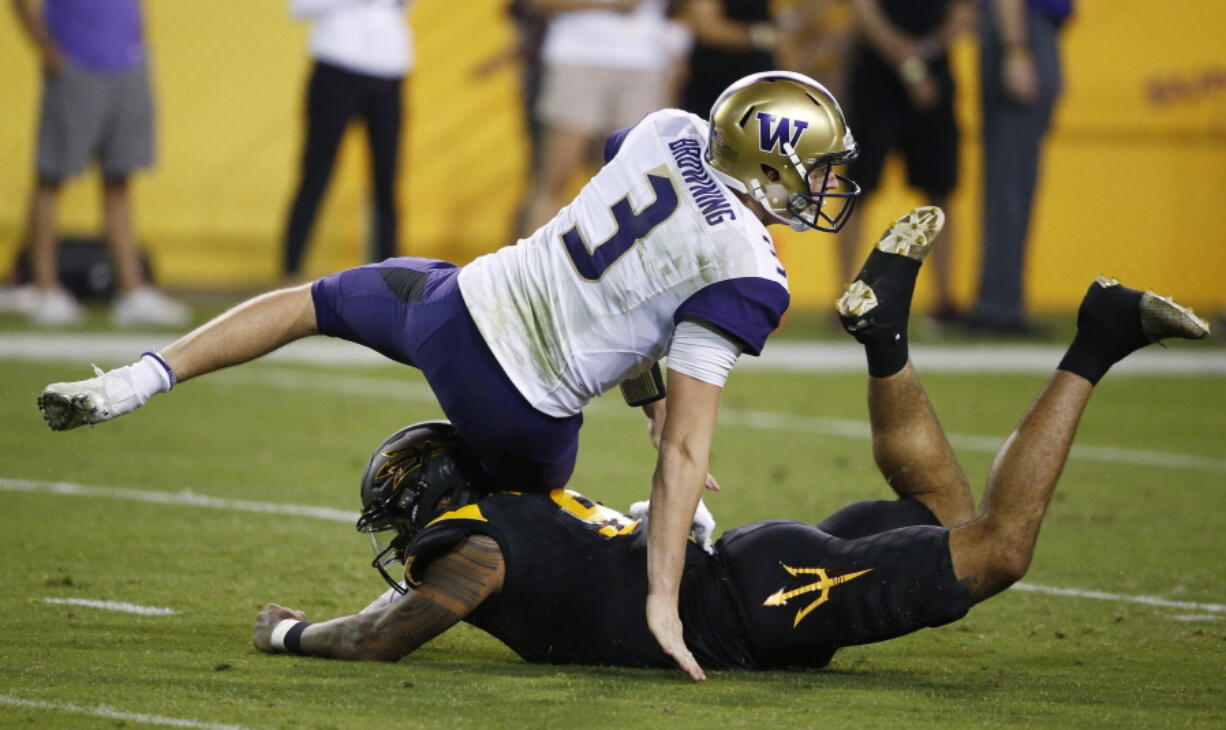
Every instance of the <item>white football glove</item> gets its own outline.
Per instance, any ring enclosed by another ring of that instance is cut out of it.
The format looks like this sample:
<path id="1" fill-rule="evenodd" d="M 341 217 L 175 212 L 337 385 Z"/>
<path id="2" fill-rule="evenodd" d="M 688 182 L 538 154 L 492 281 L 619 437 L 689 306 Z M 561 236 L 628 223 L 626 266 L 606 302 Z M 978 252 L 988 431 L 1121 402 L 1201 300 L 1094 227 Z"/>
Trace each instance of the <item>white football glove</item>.
<path id="1" fill-rule="evenodd" d="M 407 592 L 401 593 L 390 587 L 387 590 L 359 612 L 361 614 L 367 614 L 399 601 L 407 597 L 409 589 L 402 580 L 400 584 Z"/>
<path id="2" fill-rule="evenodd" d="M 704 501 L 700 500 L 697 506 L 690 534 L 698 545 L 710 556 L 715 553 L 712 540 L 716 527 L 716 523 L 712 514 L 706 506 Z"/>
<path id="3" fill-rule="evenodd" d="M 706 506 L 704 501 L 699 500 L 691 528 L 690 535 L 701 548 L 709 555 L 714 555 L 714 550 L 712 538 L 715 532 L 716 524 L 714 517 Z M 650 501 L 643 500 L 632 504 L 629 509 L 629 515 L 634 519 L 641 521 L 643 528 L 647 530 Z"/>

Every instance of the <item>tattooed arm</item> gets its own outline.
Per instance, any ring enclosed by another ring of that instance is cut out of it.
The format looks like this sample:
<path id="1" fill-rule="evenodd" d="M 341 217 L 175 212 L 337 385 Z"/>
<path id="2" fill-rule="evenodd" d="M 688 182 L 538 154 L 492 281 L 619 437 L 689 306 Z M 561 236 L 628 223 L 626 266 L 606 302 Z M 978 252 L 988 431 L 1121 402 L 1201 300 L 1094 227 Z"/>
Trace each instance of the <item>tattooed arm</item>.
<path id="1" fill-rule="evenodd" d="M 485 535 L 471 535 L 460 542 L 447 554 L 433 562 L 427 569 L 420 586 L 403 599 L 371 613 L 348 616 L 310 625 L 301 635 L 302 654 L 348 660 L 397 661 L 454 625 L 474 610 L 487 598 L 501 589 L 505 574 L 503 557 L 496 542 Z M 270 603 L 258 616 L 252 642 L 262 652 L 274 652 L 270 639 L 273 628 L 284 619 L 306 620 L 304 614 Z"/>

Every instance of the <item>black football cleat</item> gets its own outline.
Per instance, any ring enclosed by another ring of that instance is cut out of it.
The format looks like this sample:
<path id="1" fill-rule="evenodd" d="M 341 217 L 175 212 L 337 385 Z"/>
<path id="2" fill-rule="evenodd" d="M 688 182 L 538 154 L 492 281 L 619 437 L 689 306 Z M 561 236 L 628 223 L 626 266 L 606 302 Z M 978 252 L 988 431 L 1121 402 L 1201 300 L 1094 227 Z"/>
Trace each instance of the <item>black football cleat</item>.
<path id="1" fill-rule="evenodd" d="M 1116 341 L 1131 351 L 1165 339 L 1202 339 L 1209 334 L 1210 326 L 1190 309 L 1151 291 L 1141 291 L 1122 286 L 1116 279 L 1100 276 L 1089 288 L 1078 310 L 1077 325 L 1079 331 L 1094 330 L 1096 334 Z"/>
<path id="2" fill-rule="evenodd" d="M 836 304 L 836 310 L 844 329 L 859 341 L 866 344 L 871 341 L 904 339 L 917 274 L 922 261 L 927 255 L 943 227 L 945 216 L 940 207 L 926 206 L 912 210 L 898 219 L 884 232 L 854 281 L 847 288 Z"/>

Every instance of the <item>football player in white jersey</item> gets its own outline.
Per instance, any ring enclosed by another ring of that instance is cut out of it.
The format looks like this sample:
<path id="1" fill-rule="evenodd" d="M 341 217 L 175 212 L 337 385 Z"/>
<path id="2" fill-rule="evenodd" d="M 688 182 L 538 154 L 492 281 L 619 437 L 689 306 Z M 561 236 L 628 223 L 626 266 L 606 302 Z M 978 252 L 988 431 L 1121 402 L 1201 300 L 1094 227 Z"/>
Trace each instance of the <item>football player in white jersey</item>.
<path id="1" fill-rule="evenodd" d="M 729 87 L 714 104 L 709 121 L 678 110 L 664 109 L 611 136 L 605 146 L 605 165 L 553 219 L 527 238 L 460 267 L 443 261 L 401 257 L 336 273 L 308 285 L 275 291 L 246 302 L 138 362 L 83 381 L 48 385 L 38 403 L 53 430 L 97 423 L 128 413 L 180 381 L 253 359 L 301 337 L 318 333 L 355 341 L 423 371 L 448 418 L 499 489 L 550 490 L 564 486 L 575 465 L 583 406 L 618 383 L 632 405 L 643 405 L 659 455 L 651 492 L 647 622 L 664 649 L 696 680 L 705 676 L 683 643 L 677 601 L 686 538 L 704 485 L 710 486 L 708 455 L 724 381 L 741 352 L 757 355 L 789 304 L 787 277 L 765 226 L 782 223 L 799 230 L 838 231 L 851 213 L 859 186 L 834 171 L 856 155 L 856 144 L 837 101 L 821 84 L 797 73 L 770 72 L 749 76 Z M 668 356 L 668 407 L 657 362 Z"/>

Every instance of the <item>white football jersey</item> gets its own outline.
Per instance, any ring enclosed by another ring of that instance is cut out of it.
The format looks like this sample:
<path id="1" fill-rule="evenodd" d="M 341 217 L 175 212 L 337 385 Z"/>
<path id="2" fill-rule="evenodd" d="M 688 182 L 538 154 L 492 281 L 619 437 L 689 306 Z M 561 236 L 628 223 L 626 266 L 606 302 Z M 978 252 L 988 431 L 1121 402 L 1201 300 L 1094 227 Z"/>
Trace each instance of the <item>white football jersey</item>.
<path id="1" fill-rule="evenodd" d="M 788 305 L 787 277 L 764 226 L 734 194 L 714 178 L 704 159 L 709 125 L 695 115 L 670 109 L 651 113 L 633 128 L 612 134 L 605 146 L 606 165 L 588 182 L 573 201 L 528 238 L 475 260 L 459 273 L 459 286 L 477 328 L 510 379 L 533 406 L 550 416 L 565 417 L 578 413 L 591 399 L 627 379 L 639 375 L 666 354 L 676 322 L 686 317 L 711 323 L 741 344 L 743 350 L 756 356 Z"/>

